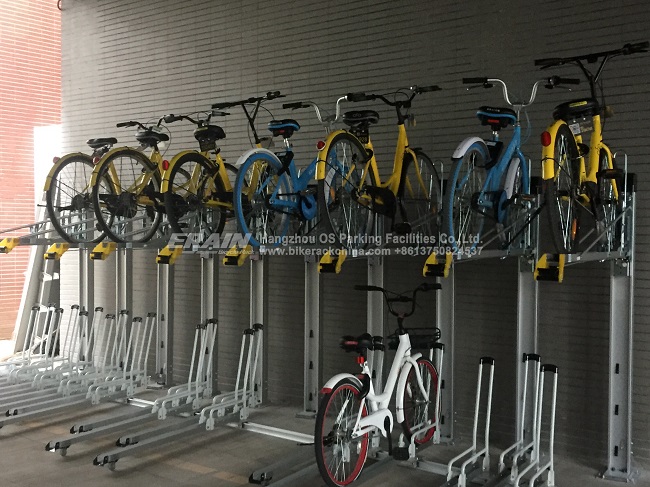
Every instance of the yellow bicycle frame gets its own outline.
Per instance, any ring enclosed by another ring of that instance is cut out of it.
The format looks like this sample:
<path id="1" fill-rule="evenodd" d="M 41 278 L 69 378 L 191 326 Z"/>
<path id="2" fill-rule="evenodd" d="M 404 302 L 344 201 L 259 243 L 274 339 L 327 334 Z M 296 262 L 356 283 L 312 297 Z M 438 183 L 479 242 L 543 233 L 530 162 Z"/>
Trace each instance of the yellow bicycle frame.
<path id="1" fill-rule="evenodd" d="M 599 114 L 595 114 L 592 118 L 593 129 L 591 133 L 589 147 L 588 164 L 585 164 L 585 158 L 581 156 L 579 159 L 579 178 L 580 183 L 587 182 L 597 183 L 597 173 L 599 169 L 600 155 L 600 151 L 605 151 L 608 157 L 608 170 L 613 168 L 612 152 L 602 139 L 602 128 L 601 119 Z M 545 180 L 551 180 L 555 178 L 555 172 L 556 164 L 554 150 L 558 129 L 563 125 L 569 126 L 564 120 L 558 120 L 546 129 L 551 136 L 549 146 L 543 147 L 542 156 L 543 165 L 542 178 Z M 615 180 L 612 180 L 612 187 L 615 198 L 618 199 L 618 189 Z M 582 134 L 574 135 L 576 144 L 583 144 Z"/>
<path id="2" fill-rule="evenodd" d="M 371 151 L 372 157 L 366 162 L 366 166 L 363 171 L 360 184 L 362 185 L 366 180 L 368 174 L 372 174 L 374 180 L 381 187 L 388 188 L 393 194 L 397 195 L 400 186 L 403 169 L 404 159 L 405 153 L 409 153 L 414 160 L 416 160 L 416 156 L 413 150 L 408 147 L 408 142 L 406 129 L 404 124 L 399 124 L 393 167 L 391 174 L 386 181 L 382 182 L 380 178 L 377 162 L 374 153 L 374 148 L 369 136 L 367 144 L 359 141 L 367 151 Z M 355 136 L 346 130 L 338 130 L 330 133 L 325 141 L 324 147 L 319 151 L 316 174 L 316 180 L 326 179 L 326 155 L 333 140 L 339 133 L 348 133 L 353 136 Z M 356 168 L 352 167 L 351 171 Z"/>

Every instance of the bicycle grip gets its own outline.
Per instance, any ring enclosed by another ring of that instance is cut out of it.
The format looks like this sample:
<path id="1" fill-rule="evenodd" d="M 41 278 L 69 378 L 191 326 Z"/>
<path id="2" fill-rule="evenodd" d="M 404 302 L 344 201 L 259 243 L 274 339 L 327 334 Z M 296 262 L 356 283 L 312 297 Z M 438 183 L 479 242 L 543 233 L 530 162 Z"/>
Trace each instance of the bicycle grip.
<path id="1" fill-rule="evenodd" d="M 650 46 L 650 42 L 645 41 L 641 42 L 632 44 L 628 43 L 623 46 L 623 54 L 626 55 L 643 52 L 647 52 L 647 50 Z"/>
<path id="2" fill-rule="evenodd" d="M 355 290 L 364 291 L 382 291 L 383 293 L 383 288 L 379 287 L 380 286 L 364 285 L 355 285 L 354 288 Z"/>
<path id="3" fill-rule="evenodd" d="M 576 85 L 580 84 L 580 79 L 574 78 L 567 78 L 555 77 L 555 84 L 569 84 Z"/>
<path id="4" fill-rule="evenodd" d="M 137 123 L 132 121 L 127 121 L 129 122 L 121 122 L 116 124 L 116 128 L 135 126 L 133 125 L 137 125 Z"/>
<path id="5" fill-rule="evenodd" d="M 542 68 L 543 69 L 550 66 L 563 64 L 564 62 L 562 58 L 545 58 L 541 59 L 538 59 L 534 61 L 534 65 L 537 66 L 541 66 Z"/>
<path id="6" fill-rule="evenodd" d="M 488 83 L 488 78 L 486 77 L 472 77 L 468 78 L 463 78 L 462 81 L 463 84 L 484 84 Z"/>
<path id="7" fill-rule="evenodd" d="M 441 90 L 442 88 L 436 85 L 432 85 L 428 86 L 418 87 L 416 90 L 417 93 L 422 93 Z"/>
<path id="8" fill-rule="evenodd" d="M 361 92 L 356 92 L 358 93 L 348 93 L 346 96 L 346 100 L 350 102 L 354 102 L 367 101 L 368 97 L 365 93 Z"/>
<path id="9" fill-rule="evenodd" d="M 291 103 L 286 103 L 282 105 L 282 108 L 285 109 L 293 109 L 304 108 L 303 102 L 295 102 Z"/>
<path id="10" fill-rule="evenodd" d="M 172 123 L 176 121 L 178 121 L 182 119 L 182 116 L 172 115 L 174 114 L 164 115 L 163 119 L 165 123 Z"/>
<path id="11" fill-rule="evenodd" d="M 272 92 L 267 92 L 266 97 L 267 100 L 271 100 L 277 98 L 282 97 L 285 95 L 281 95 L 280 92 L 281 91 L 274 91 Z"/>

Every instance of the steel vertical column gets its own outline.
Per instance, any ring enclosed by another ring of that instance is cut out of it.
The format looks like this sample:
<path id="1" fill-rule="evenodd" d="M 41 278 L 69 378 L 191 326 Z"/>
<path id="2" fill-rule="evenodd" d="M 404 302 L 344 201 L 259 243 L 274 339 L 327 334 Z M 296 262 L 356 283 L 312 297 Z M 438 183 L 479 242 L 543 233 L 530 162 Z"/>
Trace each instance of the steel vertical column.
<path id="1" fill-rule="evenodd" d="M 378 292 L 369 292 L 367 295 L 367 332 L 373 336 L 384 336 L 384 301 L 383 294 Z M 382 257 L 368 258 L 368 271 L 367 280 L 368 285 L 384 287 L 384 265 Z M 378 383 L 383 383 L 380 379 Z"/>
<path id="2" fill-rule="evenodd" d="M 532 400 L 528 400 L 525 406 L 526 410 L 522 409 L 522 400 L 524 392 L 525 372 L 523 357 L 524 353 L 537 353 L 538 305 L 538 282 L 533 278 L 534 260 L 527 256 L 521 256 L 518 261 L 518 285 L 517 308 L 517 336 L 516 361 L 517 375 L 516 398 L 516 438 L 521 438 L 521 416 L 525 414 L 526 422 L 524 426 L 524 438 L 527 444 L 532 438 L 534 414 L 533 413 L 534 405 Z"/>
<path id="3" fill-rule="evenodd" d="M 453 440 L 454 406 L 453 395 L 454 373 L 454 354 L 455 302 L 455 273 L 453 262 L 449 270 L 448 277 L 442 280 L 442 288 L 436 293 L 436 325 L 441 331 L 441 342 L 445 344 L 445 350 L 442 367 L 443 371 L 441 391 L 440 420 L 441 439 L 448 441 Z"/>
<path id="4" fill-rule="evenodd" d="M 629 258 L 611 262 L 610 275 L 610 336 L 608 426 L 608 461 L 606 469 L 601 474 L 603 478 L 631 482 L 639 473 L 632 468 L 632 402 L 633 342 L 634 248 L 635 241 L 634 200 L 632 197 L 629 218 L 626 222 L 629 247 Z"/>
<path id="5" fill-rule="evenodd" d="M 303 412 L 299 413 L 299 417 L 314 417 L 318 407 L 319 390 L 321 383 L 320 373 L 321 369 L 321 359 L 320 348 L 321 340 L 320 317 L 320 276 L 318 272 L 318 261 L 314 258 L 306 258 L 305 263 L 305 309 L 304 313 L 305 321 L 304 350 L 304 405 Z"/>
<path id="6" fill-rule="evenodd" d="M 132 288 L 133 266 L 133 248 L 119 247 L 116 253 L 116 309 L 118 312 L 125 309 L 132 313 L 132 302 L 133 297 Z"/>
<path id="7" fill-rule="evenodd" d="M 172 265 L 163 264 L 159 264 L 157 268 L 157 335 L 156 358 L 156 368 L 158 375 L 157 383 L 168 384 L 173 376 L 173 317 L 174 309 L 173 302 L 174 270 Z"/>
<path id="8" fill-rule="evenodd" d="M 266 285 L 266 262 L 260 255 L 257 259 L 251 258 L 250 289 L 250 321 L 251 327 L 255 324 L 261 324 L 265 326 L 265 333 L 268 329 L 266 327 L 266 297 L 265 293 Z M 255 384 L 261 388 L 261 400 L 265 402 L 267 395 L 266 386 L 268 382 L 267 377 L 267 364 L 268 358 L 266 340 L 263 340 L 261 347 L 261 360 L 259 360 L 256 371 Z"/>
<path id="9" fill-rule="evenodd" d="M 78 250 L 78 262 L 79 274 L 78 287 L 79 303 L 80 309 L 90 310 L 94 310 L 94 295 L 93 291 L 94 287 L 94 262 L 89 257 L 89 249 L 85 246 L 81 245 Z"/>
<path id="10" fill-rule="evenodd" d="M 201 323 L 207 323 L 208 320 L 216 320 L 218 316 L 218 268 L 215 257 L 216 254 L 208 253 L 200 254 L 201 262 Z M 217 353 L 214 353 L 212 363 L 212 390 L 219 390 L 218 385 L 218 368 Z M 218 339 L 215 335 L 215 350 L 218 350 Z"/>

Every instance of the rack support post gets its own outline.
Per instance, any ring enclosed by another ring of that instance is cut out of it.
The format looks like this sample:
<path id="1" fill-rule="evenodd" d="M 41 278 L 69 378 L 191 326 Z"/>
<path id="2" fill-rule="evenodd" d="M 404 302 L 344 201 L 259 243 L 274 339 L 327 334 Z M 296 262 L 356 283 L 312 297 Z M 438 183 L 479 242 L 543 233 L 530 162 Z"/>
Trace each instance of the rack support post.
<path id="1" fill-rule="evenodd" d="M 435 279 L 442 284 L 442 288 L 436 294 L 436 325 L 441 331 L 441 340 L 446 344 L 446 348 L 443 359 L 443 366 L 444 376 L 442 377 L 440 413 L 440 437 L 445 441 L 453 440 L 454 407 L 453 396 L 454 374 L 454 340 L 455 318 L 455 267 L 452 262 L 447 278 L 441 279 Z"/>
<path id="2" fill-rule="evenodd" d="M 156 370 L 158 375 L 157 382 L 161 384 L 169 384 L 173 375 L 173 320 L 174 308 L 173 304 L 174 266 L 170 265 L 157 265 L 157 321 Z"/>
<path id="3" fill-rule="evenodd" d="M 259 258 L 251 258 L 250 285 L 250 321 L 251 327 L 256 324 L 266 325 L 267 311 L 265 289 L 267 289 L 267 275 L 266 262 L 260 254 Z M 266 387 L 268 382 L 267 373 L 267 362 L 268 358 L 267 347 L 267 341 L 263 340 L 261 347 L 262 358 L 258 360 L 256 371 L 255 383 L 260 388 L 257 392 L 260 402 L 266 401 L 267 397 Z"/>
<path id="4" fill-rule="evenodd" d="M 305 261 L 305 311 L 304 358 L 304 401 L 303 411 L 297 415 L 303 417 L 313 418 L 317 412 L 319 395 L 321 364 L 320 348 L 321 340 L 320 317 L 320 276 L 318 271 L 319 263 L 315 258 L 307 257 Z"/>

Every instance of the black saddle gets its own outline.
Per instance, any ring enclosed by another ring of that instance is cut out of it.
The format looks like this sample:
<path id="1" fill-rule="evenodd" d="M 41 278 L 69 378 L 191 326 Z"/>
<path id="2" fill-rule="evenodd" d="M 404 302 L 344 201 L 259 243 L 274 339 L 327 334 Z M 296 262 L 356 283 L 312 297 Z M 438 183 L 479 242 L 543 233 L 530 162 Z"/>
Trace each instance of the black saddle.
<path id="1" fill-rule="evenodd" d="M 107 146 L 111 146 L 117 143 L 117 138 L 93 138 L 95 139 L 90 139 L 86 141 L 87 145 L 93 149 L 98 149 Z"/>
<path id="2" fill-rule="evenodd" d="M 376 124 L 379 119 L 379 115 L 376 111 L 370 110 L 357 110 L 353 111 L 349 111 L 344 113 L 342 118 L 343 122 L 349 126 L 354 127 L 367 126 L 371 124 Z"/>
<path id="3" fill-rule="evenodd" d="M 268 128 L 272 133 L 273 136 L 281 136 L 286 139 L 290 138 L 294 132 L 297 132 L 300 128 L 300 126 L 296 120 L 290 119 L 284 119 L 282 120 L 273 120 L 268 123 Z"/>
<path id="4" fill-rule="evenodd" d="M 373 347 L 373 337 L 369 333 L 365 333 L 357 337 L 355 337 L 348 335 L 341 337 L 340 343 L 340 347 L 347 352 L 353 352 L 362 353 L 366 350 Z"/>
<path id="5" fill-rule="evenodd" d="M 600 108 L 597 100 L 590 98 L 585 98 L 571 101 L 558 105 L 553 112 L 553 118 L 556 120 L 560 119 L 565 121 L 569 121 L 578 118 L 587 117 L 591 117 L 599 113 Z"/>
<path id="6" fill-rule="evenodd" d="M 156 146 L 158 143 L 170 140 L 167 134 L 157 132 L 151 129 L 147 129 L 145 130 L 139 130 L 135 136 L 138 141 L 142 144 L 146 146 L 151 147 Z"/>
<path id="7" fill-rule="evenodd" d="M 213 141 L 223 139 L 227 137 L 222 127 L 215 125 L 207 125 L 199 127 L 194 130 L 194 137 L 199 141 L 209 140 Z"/>
<path id="8" fill-rule="evenodd" d="M 515 111 L 509 108 L 505 108 L 485 106 L 481 106 L 478 110 L 476 114 L 482 125 L 490 125 L 493 131 L 497 131 L 510 125 L 515 123 L 517 119 Z"/>

